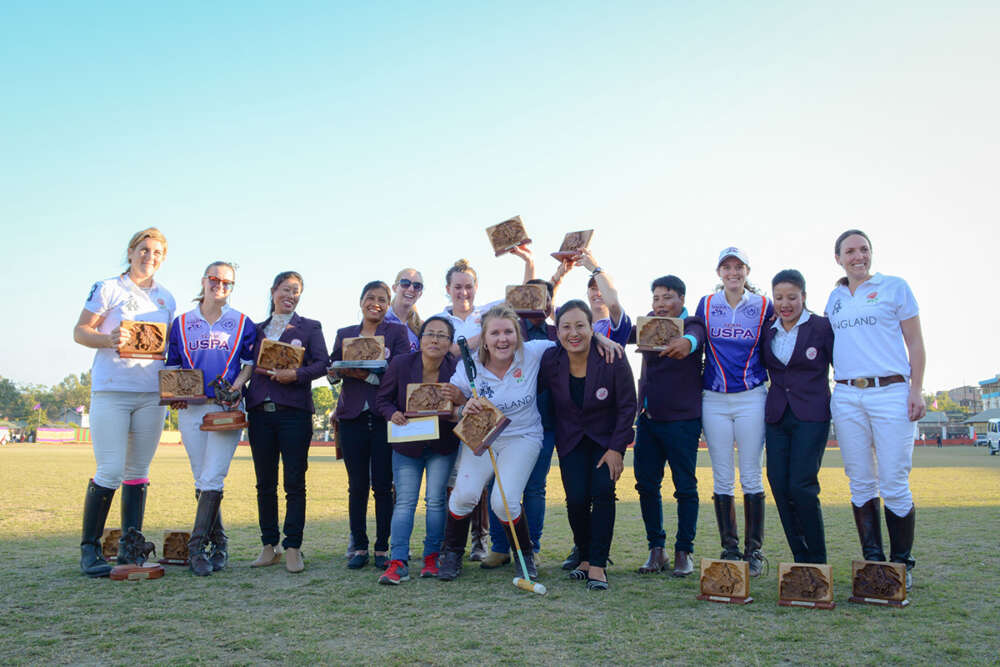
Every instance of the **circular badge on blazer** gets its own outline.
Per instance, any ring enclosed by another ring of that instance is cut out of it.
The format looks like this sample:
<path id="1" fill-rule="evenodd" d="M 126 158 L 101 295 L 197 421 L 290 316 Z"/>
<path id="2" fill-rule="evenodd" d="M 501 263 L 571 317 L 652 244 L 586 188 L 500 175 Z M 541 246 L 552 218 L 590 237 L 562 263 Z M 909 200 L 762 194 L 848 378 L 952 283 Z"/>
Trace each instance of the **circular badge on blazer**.
<path id="1" fill-rule="evenodd" d="M 604 400 L 608 397 L 609 393 L 607 387 L 601 387 L 596 390 L 595 395 L 598 400 Z"/>
<path id="2" fill-rule="evenodd" d="M 290 341 L 290 345 L 297 347 L 303 347 L 302 342 L 300 339 L 294 339 Z"/>
<path id="3" fill-rule="evenodd" d="M 818 353 L 816 347 L 809 347 L 805 352 L 806 357 L 810 360 L 814 360 L 817 356 Z"/>

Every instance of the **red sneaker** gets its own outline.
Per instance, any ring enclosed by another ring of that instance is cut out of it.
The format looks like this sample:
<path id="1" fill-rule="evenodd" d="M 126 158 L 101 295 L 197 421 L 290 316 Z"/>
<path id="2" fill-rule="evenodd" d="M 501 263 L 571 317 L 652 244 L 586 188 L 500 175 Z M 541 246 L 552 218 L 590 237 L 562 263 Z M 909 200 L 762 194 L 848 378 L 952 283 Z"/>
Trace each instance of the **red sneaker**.
<path id="1" fill-rule="evenodd" d="M 402 582 L 410 579 L 408 572 L 408 568 L 406 563 L 400 560 L 392 560 L 384 573 L 378 578 L 378 583 L 389 585 L 397 585 Z"/>
<path id="2" fill-rule="evenodd" d="M 420 578 L 436 578 L 438 575 L 438 561 L 439 553 L 433 553 L 424 557 L 424 565 L 420 573 Z"/>

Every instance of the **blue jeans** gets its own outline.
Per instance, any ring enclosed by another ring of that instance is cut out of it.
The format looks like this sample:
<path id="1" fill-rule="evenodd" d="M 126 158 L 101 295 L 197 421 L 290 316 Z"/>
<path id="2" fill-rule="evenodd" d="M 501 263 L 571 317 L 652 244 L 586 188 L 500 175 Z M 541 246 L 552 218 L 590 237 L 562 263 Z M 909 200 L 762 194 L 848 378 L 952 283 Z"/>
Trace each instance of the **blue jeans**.
<path id="1" fill-rule="evenodd" d="M 546 484 L 555 445 L 555 430 L 544 430 L 541 451 L 525 487 L 522 506 L 535 554 L 540 550 L 540 542 L 544 525 L 546 502 Z M 508 542 L 505 529 L 498 517 L 490 512 L 489 523 L 492 551 L 507 554 L 511 548 Z"/>
<path id="2" fill-rule="evenodd" d="M 660 488 L 664 474 L 664 464 L 669 464 L 675 490 L 673 495 L 677 501 L 678 524 L 675 539 L 675 550 L 692 553 L 696 530 L 699 501 L 695 471 L 699 438 L 702 426 L 700 419 L 673 421 L 656 421 L 643 414 L 639 417 L 633 462 L 637 490 L 640 498 L 640 508 L 646 530 L 649 548 L 665 547 L 665 536 Z"/>
<path id="3" fill-rule="evenodd" d="M 435 452 L 426 447 L 420 457 L 411 457 L 392 451 L 392 468 L 396 495 L 391 524 L 390 554 L 393 560 L 409 561 L 410 541 L 422 478 L 425 470 L 427 481 L 425 499 L 426 517 L 425 521 L 426 531 L 423 553 L 425 557 L 440 551 L 446 522 L 447 500 L 447 483 L 458 452 L 446 455 Z"/>

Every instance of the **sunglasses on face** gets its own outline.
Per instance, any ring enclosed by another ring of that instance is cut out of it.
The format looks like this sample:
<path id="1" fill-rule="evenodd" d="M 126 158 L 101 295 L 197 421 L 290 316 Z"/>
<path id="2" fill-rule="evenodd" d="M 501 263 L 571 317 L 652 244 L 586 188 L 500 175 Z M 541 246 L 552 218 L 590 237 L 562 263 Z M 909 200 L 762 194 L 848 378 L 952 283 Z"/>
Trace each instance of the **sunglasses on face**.
<path id="1" fill-rule="evenodd" d="M 424 286 L 422 282 L 411 281 L 411 280 L 404 278 L 400 278 L 398 281 L 399 286 L 404 289 L 412 287 L 418 291 L 422 291 Z"/>
<path id="2" fill-rule="evenodd" d="M 233 288 L 235 281 L 229 280 L 224 279 L 213 276 L 205 276 L 210 282 L 211 286 L 215 287 L 221 285 L 225 290 L 229 290 Z"/>

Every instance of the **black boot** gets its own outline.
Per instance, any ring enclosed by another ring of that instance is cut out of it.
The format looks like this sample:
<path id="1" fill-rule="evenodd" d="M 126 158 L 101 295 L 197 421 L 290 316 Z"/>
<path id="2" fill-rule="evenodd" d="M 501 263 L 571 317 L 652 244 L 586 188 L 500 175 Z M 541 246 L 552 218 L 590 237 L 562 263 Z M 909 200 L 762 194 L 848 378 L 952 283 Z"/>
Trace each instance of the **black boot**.
<path id="1" fill-rule="evenodd" d="M 130 528 L 135 528 L 141 535 L 145 508 L 148 483 L 136 485 L 122 484 L 121 497 L 121 537 L 119 541 L 119 550 L 117 560 L 118 564 L 138 564 L 127 555 L 124 546 L 124 538 L 128 533 Z"/>
<path id="2" fill-rule="evenodd" d="M 744 558 L 749 564 L 749 573 L 751 577 L 756 577 L 762 574 L 766 560 L 761 552 L 764 529 L 764 506 L 765 494 L 762 492 L 753 494 L 744 494 L 745 532 L 745 545 Z"/>
<path id="3" fill-rule="evenodd" d="M 471 541 L 469 557 L 469 561 L 482 561 L 487 557 L 488 553 L 486 541 L 489 534 L 489 500 L 488 491 L 484 489 L 479 501 L 471 515 Z"/>
<path id="4" fill-rule="evenodd" d="M 870 561 L 886 561 L 881 530 L 880 509 L 880 501 L 877 497 L 870 500 L 859 507 L 852 505 L 855 520 L 864 559 Z"/>
<path id="5" fill-rule="evenodd" d="M 206 548 L 208 541 L 208 535 L 219 509 L 222 495 L 221 491 L 202 491 L 199 496 L 195 521 L 188 544 L 190 568 L 195 575 L 204 576 L 211 574 L 213 570 Z"/>
<path id="6" fill-rule="evenodd" d="M 537 568 L 534 562 L 534 555 L 533 548 L 526 521 L 522 513 L 514 522 L 513 532 L 509 523 L 504 524 L 507 534 L 508 542 L 512 548 L 518 543 L 524 559 L 524 564 L 529 578 L 533 580 L 537 578 Z M 520 569 L 520 563 L 518 562 L 515 569 Z M 514 534 L 516 534 L 517 541 L 515 544 Z"/>
<path id="7" fill-rule="evenodd" d="M 446 524 L 440 559 L 438 578 L 444 581 L 452 581 L 461 573 L 462 563 L 472 515 L 456 518 L 449 510 Z"/>
<path id="8" fill-rule="evenodd" d="M 915 560 L 911 558 L 911 552 L 914 539 L 915 523 L 915 506 L 911 506 L 909 512 L 901 517 L 892 512 L 888 507 L 884 508 L 885 519 L 889 535 L 890 547 L 890 561 L 904 564 L 906 568 L 906 587 L 909 591 L 912 586 L 912 578 L 911 571 L 915 565 Z"/>
<path id="9" fill-rule="evenodd" d="M 713 498 L 717 522 L 720 534 L 723 551 L 719 557 L 726 560 L 743 560 L 738 546 L 738 533 L 737 529 L 734 502 L 734 495 L 721 495 L 715 494 Z"/>
<path id="10" fill-rule="evenodd" d="M 218 571 L 224 569 L 228 562 L 228 539 L 223 527 L 221 515 L 221 505 L 216 514 L 215 519 L 210 529 L 208 537 L 212 545 L 210 556 L 213 571 Z M 220 503 L 224 493 L 220 490 Z"/>
<path id="11" fill-rule="evenodd" d="M 92 577 L 108 577 L 112 568 L 105 560 L 102 553 L 101 540 L 110 506 L 116 490 L 99 486 L 91 479 L 86 490 L 83 518 L 81 544 L 81 558 L 80 565 L 82 573 Z"/>

